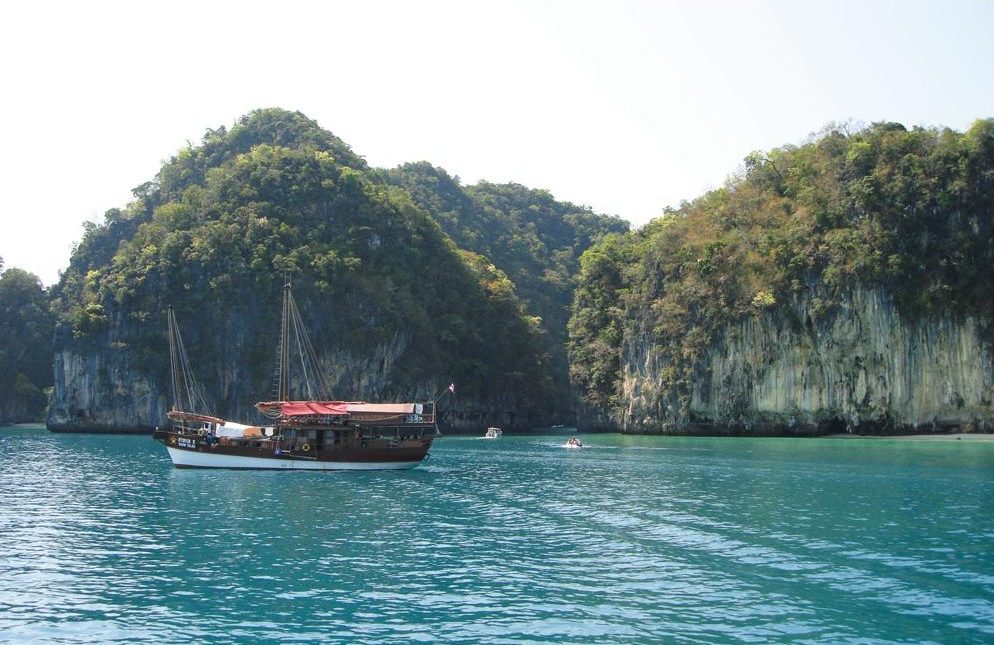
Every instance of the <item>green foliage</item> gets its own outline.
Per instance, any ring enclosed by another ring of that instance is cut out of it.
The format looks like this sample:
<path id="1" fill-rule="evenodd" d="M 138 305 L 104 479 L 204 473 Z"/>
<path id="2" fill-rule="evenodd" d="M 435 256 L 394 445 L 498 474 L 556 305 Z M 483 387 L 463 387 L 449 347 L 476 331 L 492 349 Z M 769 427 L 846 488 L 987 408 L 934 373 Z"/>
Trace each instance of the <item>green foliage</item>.
<path id="1" fill-rule="evenodd" d="M 666 214 L 627 238 L 606 240 L 587 251 L 583 266 L 599 266 L 598 271 L 582 271 L 570 325 L 574 378 L 589 400 L 615 413 L 620 377 L 615 366 L 624 334 L 616 332 L 619 325 L 631 333 L 648 323 L 667 365 L 661 395 L 682 415 L 694 364 L 721 326 L 759 310 L 772 309 L 817 282 L 837 296 L 857 282 L 881 285 L 890 290 L 904 315 L 914 317 L 941 312 L 994 318 L 994 281 L 990 273 L 994 250 L 994 120 L 977 121 L 966 133 L 881 123 L 851 134 L 832 129 L 809 144 L 753 153 L 746 158 L 744 174 L 729 181 L 728 185 Z M 817 318 L 831 312 L 831 301 L 814 298 L 811 313 Z M 607 290 L 605 275 L 618 282 Z M 605 310 L 617 311 L 617 315 L 604 317 Z"/>
<path id="2" fill-rule="evenodd" d="M 494 184 L 486 182 L 466 187 L 443 170 L 423 162 L 408 164 L 383 173 L 385 180 L 406 190 L 417 204 L 432 216 L 457 245 L 486 258 L 503 274 L 500 289 L 512 289 L 524 303 L 526 312 L 540 331 L 555 396 L 546 403 L 561 414 L 568 413 L 571 401 L 566 350 L 566 327 L 581 253 L 596 240 L 608 233 L 627 232 L 629 224 L 618 218 L 595 214 L 588 208 L 557 201 L 547 191 L 530 189 L 517 184 Z"/>
<path id="3" fill-rule="evenodd" d="M 579 277 L 573 303 L 574 314 L 569 323 L 569 354 L 572 380 L 587 396 L 588 401 L 596 406 L 609 409 L 617 404 L 617 395 L 620 389 L 620 355 L 624 317 L 622 306 L 629 281 L 624 274 L 631 261 L 632 246 L 617 233 L 606 237 L 598 244 L 582 255 Z"/>
<path id="4" fill-rule="evenodd" d="M 168 201 L 177 198 L 189 187 L 202 185 L 210 169 L 220 167 L 240 155 L 248 153 L 257 146 L 262 145 L 287 149 L 310 149 L 326 153 L 338 165 L 366 170 L 366 162 L 353 153 L 348 145 L 299 112 L 291 112 L 276 108 L 253 110 L 228 131 L 224 126 L 206 132 L 200 146 L 195 147 L 191 145 L 183 149 L 167 164 L 163 167 L 152 186 Z"/>
<path id="5" fill-rule="evenodd" d="M 53 384 L 51 343 L 54 327 L 54 321 L 49 309 L 48 294 L 37 277 L 20 269 L 10 268 L 0 275 L 0 422 L 38 421 L 42 419 L 47 401 L 43 389 Z"/>
<path id="6" fill-rule="evenodd" d="M 765 309 L 773 307 L 776 303 L 775 297 L 769 290 L 761 290 L 757 292 L 752 301 L 753 306 L 758 309 Z"/>

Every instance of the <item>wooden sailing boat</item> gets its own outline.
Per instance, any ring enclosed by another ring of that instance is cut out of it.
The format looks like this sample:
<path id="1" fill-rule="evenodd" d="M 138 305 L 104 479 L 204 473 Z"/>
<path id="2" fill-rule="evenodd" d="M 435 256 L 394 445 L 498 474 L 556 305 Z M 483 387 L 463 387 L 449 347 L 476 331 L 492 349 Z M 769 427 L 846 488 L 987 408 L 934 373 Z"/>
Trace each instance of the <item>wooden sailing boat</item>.
<path id="1" fill-rule="evenodd" d="M 375 403 L 322 400 L 312 397 L 312 381 L 323 382 L 315 354 L 306 335 L 288 283 L 284 290 L 279 366 L 276 382 L 277 400 L 257 403 L 256 408 L 270 420 L 271 425 L 249 425 L 232 422 L 204 412 L 207 408 L 189 364 L 172 307 L 167 310 L 174 405 L 169 414 L 170 428 L 156 430 L 153 438 L 164 443 L 175 467 L 310 470 L 365 470 L 414 468 L 425 459 L 437 433 L 435 403 Z M 290 345 L 291 335 L 297 342 L 307 400 L 290 400 Z"/>

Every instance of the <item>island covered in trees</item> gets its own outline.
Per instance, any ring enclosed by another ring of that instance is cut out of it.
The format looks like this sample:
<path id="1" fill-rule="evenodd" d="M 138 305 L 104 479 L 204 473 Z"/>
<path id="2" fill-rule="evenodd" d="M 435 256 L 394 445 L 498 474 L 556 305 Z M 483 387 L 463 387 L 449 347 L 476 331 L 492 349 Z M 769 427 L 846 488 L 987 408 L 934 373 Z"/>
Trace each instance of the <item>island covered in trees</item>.
<path id="1" fill-rule="evenodd" d="M 805 144 L 749 154 L 742 171 L 721 187 L 662 215 L 636 232 L 608 236 L 584 254 L 569 329 L 572 376 L 586 401 L 600 411 L 609 425 L 633 431 L 810 434 L 836 431 L 895 432 L 990 428 L 992 417 L 992 316 L 994 312 L 994 119 L 976 121 L 966 133 L 881 122 L 852 132 L 832 126 Z"/>

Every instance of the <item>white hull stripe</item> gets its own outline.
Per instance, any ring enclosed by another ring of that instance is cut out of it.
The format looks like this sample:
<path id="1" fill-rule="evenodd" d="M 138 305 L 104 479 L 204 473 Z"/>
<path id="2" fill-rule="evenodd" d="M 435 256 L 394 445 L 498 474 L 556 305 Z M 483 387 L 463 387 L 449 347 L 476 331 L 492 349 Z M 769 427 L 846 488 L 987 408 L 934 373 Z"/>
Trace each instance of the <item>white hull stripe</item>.
<path id="1" fill-rule="evenodd" d="M 230 455 L 223 455 L 179 449 L 167 446 L 167 450 L 174 465 L 178 467 L 248 469 L 303 470 L 331 471 L 336 470 L 395 470 L 415 468 L 422 461 L 400 462 L 365 462 L 319 461 L 304 459 L 288 459 L 266 458 Z"/>

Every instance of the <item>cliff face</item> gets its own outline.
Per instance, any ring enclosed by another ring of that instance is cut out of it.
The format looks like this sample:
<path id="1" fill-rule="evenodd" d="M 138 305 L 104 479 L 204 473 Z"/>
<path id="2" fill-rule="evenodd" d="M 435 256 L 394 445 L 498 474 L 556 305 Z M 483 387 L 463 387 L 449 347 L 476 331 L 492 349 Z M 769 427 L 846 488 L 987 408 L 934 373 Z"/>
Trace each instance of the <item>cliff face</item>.
<path id="1" fill-rule="evenodd" d="M 151 432 L 155 426 L 165 422 L 168 403 L 168 392 L 131 368 L 124 353 L 118 352 L 81 354 L 67 348 L 56 353 L 54 362 L 55 384 L 46 424 L 50 430 L 64 432 Z"/>
<path id="2" fill-rule="evenodd" d="M 624 430 L 634 432 L 709 432 L 735 434 L 822 434 L 831 432 L 896 433 L 958 429 L 965 431 L 994 429 L 994 355 L 985 327 L 990 323 L 970 317 L 933 316 L 913 322 L 900 315 L 893 301 L 883 289 L 856 287 L 826 312 L 819 305 L 829 299 L 824 292 L 798 297 L 774 310 L 740 320 L 723 329 L 696 362 L 689 385 L 681 394 L 662 398 L 658 385 L 668 365 L 662 362 L 651 340 L 645 333 L 627 340 L 622 361 L 625 397 Z"/>
<path id="3" fill-rule="evenodd" d="M 172 400 L 168 375 L 168 350 L 164 330 L 157 364 L 151 368 L 135 364 L 121 339 L 134 331 L 119 319 L 98 342 L 74 343 L 68 329 L 60 331 L 54 362 L 55 384 L 47 420 L 48 429 L 57 432 L 147 433 L 169 422 L 166 416 Z M 445 389 L 449 383 L 427 381 L 411 389 L 397 390 L 398 371 L 404 370 L 403 359 L 411 351 L 411 337 L 399 332 L 365 356 L 330 346 L 321 359 L 336 397 L 346 400 L 431 400 L 443 393 L 436 404 L 442 431 L 475 433 L 492 424 L 516 431 L 553 423 L 557 419 L 537 415 L 514 394 L 486 400 L 459 392 L 452 394 Z M 221 344 L 222 364 L 209 365 L 197 359 L 206 352 L 188 343 L 193 369 L 204 391 L 210 413 L 243 423 L 271 423 L 254 408 L 255 402 L 271 399 L 271 371 L 252 367 L 252 355 L 259 351 L 248 342 L 252 334 L 267 334 L 249 324 L 230 321 L 216 330 L 215 340 Z"/>

